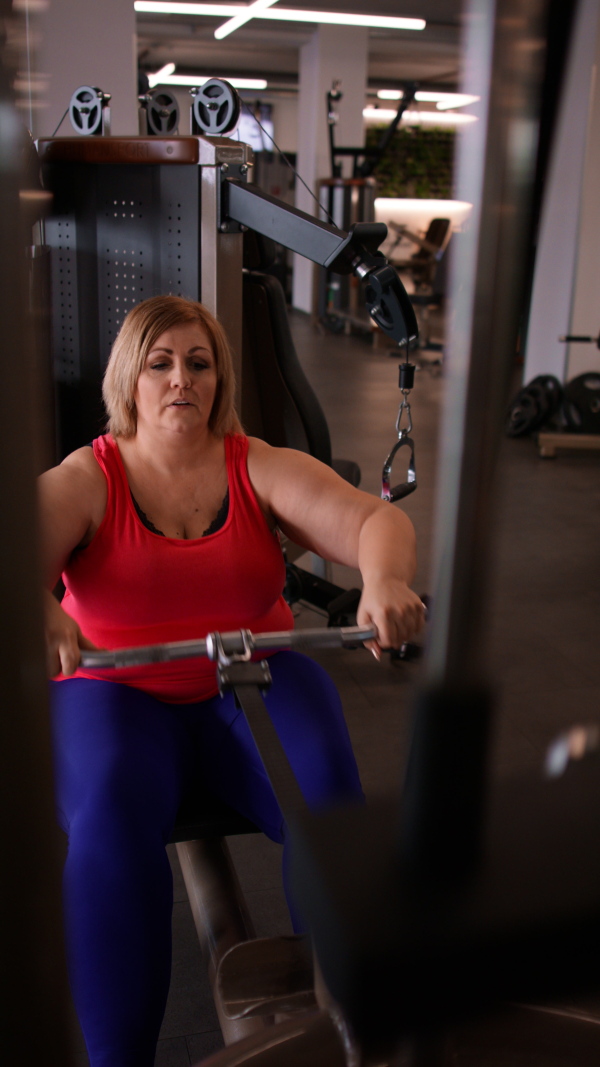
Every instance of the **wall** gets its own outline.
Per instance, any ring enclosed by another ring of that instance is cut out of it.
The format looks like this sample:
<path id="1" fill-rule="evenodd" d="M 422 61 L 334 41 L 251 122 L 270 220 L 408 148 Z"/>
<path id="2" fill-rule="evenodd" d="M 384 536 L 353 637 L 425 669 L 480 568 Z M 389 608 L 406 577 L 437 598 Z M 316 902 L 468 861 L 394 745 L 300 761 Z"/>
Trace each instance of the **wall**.
<path id="1" fill-rule="evenodd" d="M 558 340 L 559 336 L 575 331 L 592 335 L 600 327 L 600 211 L 598 203 L 598 178 L 600 163 L 600 87 L 596 72 L 600 57 L 599 0 L 581 0 L 572 43 L 548 176 L 541 219 L 525 356 L 524 382 L 540 374 L 552 374 L 563 381 L 588 369 L 600 369 L 599 350 L 591 345 L 566 345 Z"/>

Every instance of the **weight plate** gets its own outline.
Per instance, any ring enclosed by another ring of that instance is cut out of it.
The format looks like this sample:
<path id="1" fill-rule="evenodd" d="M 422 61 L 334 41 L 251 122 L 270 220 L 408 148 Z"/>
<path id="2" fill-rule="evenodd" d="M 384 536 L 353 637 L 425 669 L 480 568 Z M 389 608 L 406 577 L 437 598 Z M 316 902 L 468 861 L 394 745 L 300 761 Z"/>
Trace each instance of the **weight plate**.
<path id="1" fill-rule="evenodd" d="M 506 432 L 508 436 L 517 437 L 533 432 L 555 415 L 559 408 L 563 397 L 563 391 L 560 382 L 553 375 L 540 375 L 535 378 L 517 394 L 509 410 L 506 422 Z"/>
<path id="2" fill-rule="evenodd" d="M 533 379 L 526 388 L 530 389 L 534 386 L 544 391 L 544 400 L 543 405 L 546 409 L 546 417 L 550 417 L 558 411 L 563 397 L 563 387 L 557 378 L 552 375 L 540 375 Z"/>
<path id="3" fill-rule="evenodd" d="M 102 103 L 103 97 L 100 89 L 88 86 L 80 86 L 72 95 L 69 107 L 69 116 L 72 126 L 77 132 L 87 135 L 93 135 L 100 132 L 102 124 Z"/>
<path id="4" fill-rule="evenodd" d="M 509 410 L 505 427 L 508 437 L 519 437 L 531 432 L 542 423 L 543 417 L 540 413 L 540 409 L 535 396 L 530 394 L 527 389 L 522 389 L 514 400 Z"/>
<path id="5" fill-rule="evenodd" d="M 238 122 L 241 110 L 241 101 L 239 95 L 231 84 L 223 79 L 211 79 L 200 87 L 194 98 L 193 109 L 193 117 L 198 128 L 203 132 L 211 136 L 215 136 L 230 132 L 234 129 Z"/>
<path id="6" fill-rule="evenodd" d="M 567 423 L 572 430 L 591 434 L 600 434 L 600 374 L 593 372 L 587 372 L 571 380 L 565 387 L 563 409 Z"/>
<path id="7" fill-rule="evenodd" d="M 175 96 L 170 92 L 163 90 L 157 90 L 146 93 L 146 107 L 148 131 L 156 136 L 163 136 L 177 132 L 179 121 L 179 107 Z"/>

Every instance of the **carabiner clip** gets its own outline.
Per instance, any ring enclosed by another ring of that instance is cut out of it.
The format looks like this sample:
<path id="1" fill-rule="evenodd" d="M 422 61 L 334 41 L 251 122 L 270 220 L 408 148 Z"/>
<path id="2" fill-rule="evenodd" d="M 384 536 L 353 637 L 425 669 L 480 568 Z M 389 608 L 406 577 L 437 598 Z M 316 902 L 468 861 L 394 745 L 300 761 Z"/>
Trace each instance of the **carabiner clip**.
<path id="1" fill-rule="evenodd" d="M 382 484 L 381 499 L 390 502 L 394 502 L 405 497 L 414 491 L 417 487 L 414 446 L 414 442 L 406 433 L 402 433 L 385 461 L 382 474 Z M 390 480 L 392 465 L 398 451 L 405 446 L 410 447 L 410 455 L 407 476 L 407 480 L 390 489 Z"/>

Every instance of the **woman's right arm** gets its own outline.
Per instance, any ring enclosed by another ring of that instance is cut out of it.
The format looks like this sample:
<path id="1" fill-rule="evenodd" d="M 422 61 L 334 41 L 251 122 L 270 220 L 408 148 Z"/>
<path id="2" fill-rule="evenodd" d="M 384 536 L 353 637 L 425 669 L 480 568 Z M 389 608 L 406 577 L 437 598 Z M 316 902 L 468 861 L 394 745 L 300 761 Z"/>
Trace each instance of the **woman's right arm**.
<path id="1" fill-rule="evenodd" d="M 66 675 L 74 673 L 80 661 L 80 649 L 96 647 L 81 633 L 78 625 L 61 607 L 52 592 L 73 550 L 88 544 L 102 520 L 106 506 L 107 492 L 105 478 L 89 447 L 84 447 L 71 454 L 58 466 L 44 473 L 39 480 L 39 500 L 45 592 L 45 621 L 48 673 L 51 678 L 61 672 Z"/>

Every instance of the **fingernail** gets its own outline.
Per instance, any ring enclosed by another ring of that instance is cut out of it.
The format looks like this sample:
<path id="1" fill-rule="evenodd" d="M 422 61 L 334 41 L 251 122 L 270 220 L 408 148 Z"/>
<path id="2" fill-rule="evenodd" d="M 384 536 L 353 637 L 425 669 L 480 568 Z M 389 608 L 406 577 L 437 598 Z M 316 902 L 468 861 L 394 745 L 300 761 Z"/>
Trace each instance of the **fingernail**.
<path id="1" fill-rule="evenodd" d="M 372 648 L 371 651 L 375 659 L 376 659 L 379 663 L 381 659 L 381 655 L 378 649 Z"/>

